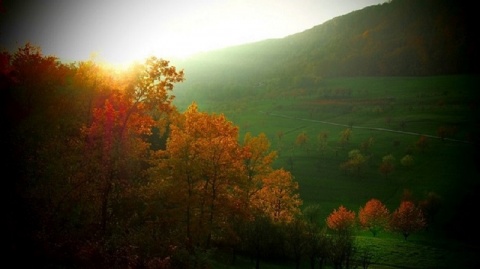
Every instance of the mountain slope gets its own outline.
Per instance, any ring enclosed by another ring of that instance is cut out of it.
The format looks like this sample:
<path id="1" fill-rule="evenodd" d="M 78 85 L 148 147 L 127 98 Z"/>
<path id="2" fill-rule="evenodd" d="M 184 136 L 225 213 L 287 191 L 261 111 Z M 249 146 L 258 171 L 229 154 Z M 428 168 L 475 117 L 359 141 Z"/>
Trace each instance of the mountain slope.
<path id="1" fill-rule="evenodd" d="M 323 77 L 342 76 L 412 76 L 456 74 L 476 72 L 478 53 L 475 49 L 478 43 L 473 35 L 468 4 L 455 2 L 450 0 L 395 0 L 388 3 L 368 7 L 333 19 L 303 32 L 280 39 L 267 40 L 199 54 L 178 65 L 186 71 L 187 80 L 181 88 L 192 89 L 202 92 L 197 94 L 220 98 L 231 95 L 257 94 L 258 90 L 312 88 L 318 86 Z"/>

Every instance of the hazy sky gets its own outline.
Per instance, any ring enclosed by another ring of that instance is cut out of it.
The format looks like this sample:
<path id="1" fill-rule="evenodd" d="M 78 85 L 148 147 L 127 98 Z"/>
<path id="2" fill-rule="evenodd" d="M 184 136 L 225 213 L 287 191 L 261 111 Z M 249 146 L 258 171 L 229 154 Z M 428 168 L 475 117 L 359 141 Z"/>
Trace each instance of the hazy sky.
<path id="1" fill-rule="evenodd" d="M 23 1 L 13 0 L 0 0 L 3 5 L 3 10 L 0 14 L 0 25 L 1 49 L 13 50 L 28 42 L 41 47 L 44 54 L 56 56 L 65 61 L 79 61 L 88 59 L 92 53 L 96 53 L 100 59 L 112 63 L 123 63 L 153 55 L 164 58 L 183 57 L 199 52 L 272 38 L 280 38 L 309 29 L 335 17 L 369 6 L 383 3 L 388 0 L 155 0 L 126 1 L 122 0 L 27 0 Z"/>

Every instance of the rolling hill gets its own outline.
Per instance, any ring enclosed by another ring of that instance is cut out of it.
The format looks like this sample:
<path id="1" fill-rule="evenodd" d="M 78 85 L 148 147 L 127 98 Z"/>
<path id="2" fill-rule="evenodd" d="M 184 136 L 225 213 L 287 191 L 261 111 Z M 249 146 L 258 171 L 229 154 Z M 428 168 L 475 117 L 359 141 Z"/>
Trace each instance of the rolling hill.
<path id="1" fill-rule="evenodd" d="M 311 89 L 317 87 L 325 77 L 354 76 L 425 76 L 476 73 L 478 69 L 476 64 L 478 60 L 477 41 L 474 34 L 469 4 L 446 0 L 395 0 L 384 4 L 371 6 L 340 16 L 302 32 L 279 39 L 272 39 L 198 54 L 174 64 L 186 70 L 186 81 L 178 86 L 177 97 L 181 99 L 185 97 L 196 99 L 208 98 L 214 100 L 260 94 L 270 91 L 288 91 L 300 88 Z"/>

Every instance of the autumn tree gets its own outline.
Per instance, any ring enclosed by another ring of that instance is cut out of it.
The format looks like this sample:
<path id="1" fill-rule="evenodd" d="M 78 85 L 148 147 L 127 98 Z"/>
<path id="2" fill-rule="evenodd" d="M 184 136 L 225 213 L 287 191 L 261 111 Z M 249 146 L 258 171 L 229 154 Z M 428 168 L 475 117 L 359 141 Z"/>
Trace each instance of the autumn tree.
<path id="1" fill-rule="evenodd" d="M 272 171 L 272 163 L 277 157 L 276 151 L 270 150 L 270 143 L 264 132 L 255 137 L 250 133 L 246 133 L 244 138 L 243 145 L 245 153 L 245 164 L 247 180 L 246 184 L 248 184 L 247 189 L 247 201 L 249 201 L 252 195 L 262 187 L 262 177 L 268 174 Z"/>
<path id="2" fill-rule="evenodd" d="M 365 164 L 367 160 L 367 158 L 357 149 L 353 149 L 355 150 L 351 150 L 348 154 L 348 160 L 345 162 L 341 164 L 340 168 L 345 171 L 360 175 Z"/>
<path id="3" fill-rule="evenodd" d="M 306 133 L 304 132 L 301 133 L 297 136 L 295 141 L 295 145 L 299 146 L 300 148 L 304 148 L 308 141 L 308 137 Z"/>
<path id="4" fill-rule="evenodd" d="M 302 203 L 298 193 L 298 183 L 293 178 L 290 172 L 283 169 L 277 169 L 265 176 L 262 180 L 262 188 L 256 193 L 252 199 L 257 207 L 263 211 L 275 222 L 289 222 L 293 220 L 296 215 L 300 213 L 300 207 Z"/>
<path id="5" fill-rule="evenodd" d="M 107 99 L 112 93 L 116 89 L 117 81 L 114 70 L 97 62 L 93 56 L 88 60 L 80 62 L 75 65 L 75 73 L 72 82 L 74 89 L 78 89 L 80 93 L 76 98 L 82 104 L 82 108 L 79 114 L 80 114 L 87 119 L 86 125 L 88 126 L 92 123 L 93 117 L 93 110 L 104 105 L 105 99 Z"/>
<path id="6" fill-rule="evenodd" d="M 334 210 L 327 218 L 326 223 L 329 228 L 334 231 L 340 234 L 349 234 L 352 232 L 355 225 L 355 220 L 356 216 L 355 212 L 349 210 L 341 204 L 338 209 L 334 209 Z"/>
<path id="7" fill-rule="evenodd" d="M 302 212 L 302 215 L 307 221 L 308 222 L 316 225 L 319 226 L 324 223 L 321 223 L 320 221 L 320 217 L 322 210 L 321 206 L 318 204 L 312 204 L 305 207 Z"/>
<path id="8" fill-rule="evenodd" d="M 379 172 L 386 176 L 384 177 L 388 179 L 388 175 L 392 173 L 395 169 L 395 164 L 394 166 L 395 158 L 393 157 L 394 156 L 390 154 L 385 156 L 382 159 L 382 161 L 379 167 Z"/>
<path id="9" fill-rule="evenodd" d="M 402 158 L 400 161 L 403 166 L 408 168 L 409 167 L 413 166 L 414 162 L 414 158 L 409 154 L 408 154 L 403 157 Z"/>
<path id="10" fill-rule="evenodd" d="M 413 233 L 417 232 L 421 230 L 426 227 L 426 221 L 423 213 L 420 208 L 416 206 L 413 202 L 407 200 L 401 202 L 400 205 L 392 214 L 389 226 L 391 230 L 403 234 L 405 241 Z"/>
<path id="11" fill-rule="evenodd" d="M 329 240 L 328 245 L 328 258 L 332 261 L 334 268 L 341 268 L 345 267 L 348 268 L 354 253 L 354 238 L 351 236 L 354 230 L 356 217 L 355 212 L 348 210 L 342 204 L 339 208 L 334 210 L 327 218 L 326 223 L 328 228 L 336 232 Z"/>
<path id="12" fill-rule="evenodd" d="M 174 66 L 170 66 L 168 61 L 154 57 L 150 57 L 142 64 L 135 65 L 123 76 L 117 78 L 113 83 L 111 92 L 105 97 L 101 106 L 94 108 L 92 122 L 84 130 L 87 141 L 87 156 L 89 176 L 90 180 L 94 182 L 95 199 L 99 201 L 101 225 L 100 230 L 106 233 L 110 222 L 116 213 L 112 207 L 117 200 L 112 200 L 113 195 L 125 198 L 130 187 L 140 180 L 140 169 L 149 149 L 149 144 L 145 139 L 151 134 L 153 126 L 165 128 L 165 116 L 174 111 L 172 103 L 173 97 L 170 93 L 173 89 L 174 83 L 183 81 L 183 71 L 177 71 Z"/>
<path id="13" fill-rule="evenodd" d="M 346 147 L 345 146 L 350 140 L 352 133 L 352 129 L 350 128 L 346 128 L 348 129 L 344 129 L 340 134 L 340 140 L 339 142 L 342 147 Z"/>
<path id="14" fill-rule="evenodd" d="M 417 141 L 415 143 L 416 148 L 423 152 L 429 147 L 429 141 L 427 137 L 423 135 L 421 135 Z"/>
<path id="15" fill-rule="evenodd" d="M 180 229 L 187 240 L 187 249 L 192 252 L 193 245 L 199 245 L 204 248 L 209 248 L 214 234 L 230 229 L 228 219 L 234 217 L 229 213 L 244 210 L 242 192 L 245 169 L 243 150 L 238 143 L 238 128 L 226 119 L 224 115 L 210 115 L 204 112 L 199 112 L 197 106 L 194 102 L 178 121 L 170 126 L 171 131 L 167 144 L 166 150 L 159 152 L 157 164 L 151 171 L 152 183 L 155 189 L 159 190 L 172 205 L 175 210 L 168 213 L 173 219 L 174 225 L 171 229 Z"/>
<path id="16" fill-rule="evenodd" d="M 374 142 L 375 141 L 373 137 L 369 137 L 369 138 L 362 142 L 360 146 L 360 149 L 365 153 L 369 153 L 372 146 L 373 146 Z"/>
<path id="17" fill-rule="evenodd" d="M 230 220 L 232 224 L 230 236 L 226 238 L 225 243 L 231 247 L 234 256 L 237 249 L 242 240 L 248 240 L 250 239 L 240 238 L 243 230 L 247 227 L 256 224 L 251 222 L 252 218 L 256 218 L 263 214 L 260 209 L 256 208 L 254 203 L 252 203 L 252 199 L 262 187 L 263 183 L 263 178 L 273 171 L 272 164 L 277 157 L 277 152 L 270 149 L 270 143 L 267 137 L 264 133 L 260 133 L 258 136 L 254 136 L 249 132 L 245 134 L 242 145 L 245 171 L 244 178 L 236 190 L 241 192 L 240 197 L 236 204 L 236 207 L 231 209 L 231 216 Z"/>
<path id="18" fill-rule="evenodd" d="M 187 110 L 172 121 L 165 150 L 157 151 L 150 170 L 150 183 L 148 189 L 145 189 L 150 206 L 148 218 L 152 221 L 169 220 L 163 231 L 175 235 L 173 242 L 187 251 L 190 255 L 197 256 L 200 249 L 206 250 L 217 244 L 227 245 L 234 251 L 244 242 L 263 249 L 263 245 L 250 236 L 259 237 L 258 233 L 266 234 L 262 227 L 291 222 L 298 213 L 301 202 L 298 193 L 298 185 L 290 173 L 282 169 L 274 170 L 271 166 L 276 157 L 276 153 L 270 150 L 270 144 L 264 133 L 253 137 L 249 132 L 245 136 L 242 143 L 238 143 L 238 128 L 226 119 L 224 115 L 210 114 L 198 111 L 198 106 L 194 102 Z"/>
<path id="19" fill-rule="evenodd" d="M 362 228 L 367 229 L 372 233 L 374 237 L 382 230 L 388 227 L 389 219 L 390 215 L 388 210 L 384 204 L 378 199 L 373 198 L 367 202 L 364 207 L 361 207 L 358 214 L 359 223 Z"/>
<path id="20" fill-rule="evenodd" d="M 317 147 L 321 154 L 322 154 L 326 151 L 328 144 L 328 133 L 326 132 L 320 132 L 317 136 Z"/>

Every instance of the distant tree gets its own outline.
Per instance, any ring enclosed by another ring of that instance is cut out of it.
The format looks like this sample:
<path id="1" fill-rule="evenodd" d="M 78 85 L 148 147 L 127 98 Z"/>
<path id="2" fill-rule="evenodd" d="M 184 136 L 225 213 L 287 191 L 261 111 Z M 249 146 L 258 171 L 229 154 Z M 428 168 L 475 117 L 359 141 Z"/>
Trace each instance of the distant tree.
<path id="1" fill-rule="evenodd" d="M 284 135 L 284 132 L 282 131 L 278 131 L 276 134 L 277 138 L 281 141 Z"/>
<path id="2" fill-rule="evenodd" d="M 352 131 L 351 127 L 346 129 L 344 129 L 340 134 L 340 144 L 343 148 L 349 142 L 351 137 Z"/>
<path id="3" fill-rule="evenodd" d="M 367 159 L 358 149 L 354 149 L 349 152 L 348 157 L 349 158 L 346 162 L 342 163 L 340 167 L 341 169 L 355 174 L 360 175 L 365 164 L 367 160 Z"/>
<path id="4" fill-rule="evenodd" d="M 325 151 L 328 145 L 328 133 L 326 132 L 320 132 L 317 136 L 317 140 L 318 150 L 319 150 L 321 154 Z"/>
<path id="5" fill-rule="evenodd" d="M 448 137 L 450 137 L 454 136 L 457 132 L 457 128 L 454 126 L 441 126 L 437 129 L 437 133 L 439 137 L 443 140 Z"/>
<path id="6" fill-rule="evenodd" d="M 406 155 L 400 160 L 401 164 L 405 167 L 410 167 L 414 164 L 414 160 L 412 156 L 409 154 Z"/>
<path id="7" fill-rule="evenodd" d="M 295 145 L 299 146 L 300 148 L 304 148 L 307 143 L 309 139 L 306 133 L 304 131 L 297 136 L 295 141 Z"/>
<path id="8" fill-rule="evenodd" d="M 417 232 L 421 230 L 426 227 L 426 221 L 424 215 L 422 211 L 419 207 L 416 207 L 414 203 L 410 201 L 402 201 L 399 207 L 393 213 L 389 225 L 391 230 L 402 234 L 405 240 L 413 233 Z"/>
<path id="9" fill-rule="evenodd" d="M 372 233 L 374 237 L 378 234 L 378 232 L 388 227 L 389 217 L 390 219 L 390 214 L 388 210 L 384 204 L 379 200 L 373 198 L 367 202 L 363 208 L 361 207 L 358 214 L 359 222 L 362 228 L 367 229 Z"/>
<path id="10" fill-rule="evenodd" d="M 360 148 L 363 152 L 367 153 L 369 152 L 371 148 L 374 143 L 374 139 L 373 137 L 369 137 L 369 138 L 361 143 Z"/>
<path id="11" fill-rule="evenodd" d="M 394 163 L 395 159 L 393 156 L 394 155 L 388 154 L 390 155 L 387 155 L 382 158 L 382 162 L 379 167 L 379 171 L 384 175 L 385 175 L 385 178 L 388 178 L 388 175 L 392 173 L 394 171 L 395 167 Z"/>
<path id="12" fill-rule="evenodd" d="M 302 212 L 303 217 L 305 218 L 308 223 L 313 223 L 311 224 L 319 225 L 319 219 L 322 210 L 320 205 L 318 204 L 313 204 L 305 207 Z"/>
<path id="13" fill-rule="evenodd" d="M 422 152 L 423 152 L 428 148 L 429 144 L 428 138 L 426 136 L 422 135 L 422 137 L 421 135 L 417 141 L 416 140 L 415 146 Z"/>
<path id="14" fill-rule="evenodd" d="M 328 216 L 326 221 L 327 227 L 336 232 L 340 234 L 351 234 L 355 225 L 355 219 L 356 217 L 355 212 L 349 210 L 341 204 L 338 209 L 334 209 L 334 211 Z"/>

